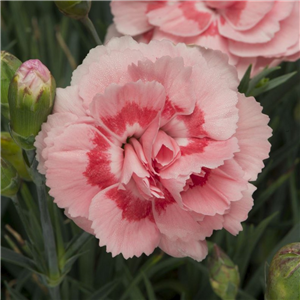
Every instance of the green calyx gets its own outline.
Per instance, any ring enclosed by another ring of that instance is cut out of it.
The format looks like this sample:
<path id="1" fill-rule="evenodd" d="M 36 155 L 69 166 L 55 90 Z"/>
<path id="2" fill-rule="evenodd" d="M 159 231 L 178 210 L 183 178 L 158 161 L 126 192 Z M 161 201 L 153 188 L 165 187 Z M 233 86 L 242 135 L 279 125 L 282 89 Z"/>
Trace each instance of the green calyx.
<path id="1" fill-rule="evenodd" d="M 224 252 L 215 244 L 209 256 L 208 262 L 210 281 L 211 285 L 215 293 L 220 297 L 227 300 L 231 299 L 235 299 L 238 291 L 238 287 L 240 282 L 239 271 L 238 273 L 238 268 Z"/>
<path id="2" fill-rule="evenodd" d="M 20 66 L 23 63 L 13 55 L 5 51 L 1 51 L 1 112 L 4 117 L 8 119 L 10 118 L 8 100 L 8 91 L 11 80 L 13 77 L 16 71 Z"/>
<path id="3" fill-rule="evenodd" d="M 270 265 L 269 272 L 267 280 L 267 287 L 265 296 L 266 300 L 293 299 L 300 299 L 300 243 L 293 243 L 285 246 L 279 250 L 273 258 Z"/>
<path id="4" fill-rule="evenodd" d="M 85 18 L 88 14 L 90 10 L 91 6 L 91 1 L 54 1 L 59 10 L 65 15 L 71 18 L 78 20 Z"/>
<path id="5" fill-rule="evenodd" d="M 26 150 L 34 149 L 35 136 L 37 135 L 41 128 L 42 123 L 47 120 L 47 116 L 51 113 L 54 101 L 56 86 L 54 78 L 51 76 L 49 82 L 40 85 L 38 91 L 33 91 L 25 84 L 19 83 L 19 74 L 15 74 L 11 82 L 9 89 L 9 98 L 10 120 L 11 134 L 18 145 L 22 148 Z"/>
<path id="6" fill-rule="evenodd" d="M 2 196 L 11 197 L 15 195 L 18 191 L 20 186 L 20 179 L 17 172 L 13 166 L 7 161 L 1 157 L 1 194 Z"/>

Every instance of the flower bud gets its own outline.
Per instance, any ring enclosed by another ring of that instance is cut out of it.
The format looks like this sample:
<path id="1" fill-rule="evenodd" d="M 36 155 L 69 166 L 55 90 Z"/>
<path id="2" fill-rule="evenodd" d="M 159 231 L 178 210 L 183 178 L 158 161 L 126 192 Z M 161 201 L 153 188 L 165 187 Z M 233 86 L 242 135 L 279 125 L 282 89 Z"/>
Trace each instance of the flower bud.
<path id="1" fill-rule="evenodd" d="M 20 180 L 17 172 L 13 166 L 7 161 L 5 160 L 1 157 L 1 194 L 2 196 L 11 197 L 15 195 L 18 191 L 20 184 Z"/>
<path id="2" fill-rule="evenodd" d="M 22 179 L 27 180 L 31 180 L 31 178 L 27 170 L 26 165 L 24 161 L 22 153 L 22 149 L 15 143 L 11 136 L 8 132 L 1 132 L 1 156 L 6 160 L 12 164 L 12 165 L 16 170 Z"/>
<path id="3" fill-rule="evenodd" d="M 15 72 L 19 67 L 22 64 L 20 60 L 18 59 L 13 55 L 5 51 L 1 51 L 1 112 L 4 117 L 8 119 L 9 119 L 9 114 L 8 95 L 8 91 L 11 79 L 12 79 L 15 73 Z"/>
<path id="4" fill-rule="evenodd" d="M 55 90 L 56 86 L 55 81 L 50 72 L 39 60 L 29 60 L 24 62 L 16 72 L 10 84 L 8 96 L 10 113 L 10 119 L 11 135 L 19 146 L 27 150 L 34 149 L 33 142 L 34 144 L 35 137 L 40 130 L 42 123 L 46 121 L 48 115 L 51 113 L 54 102 Z"/>
<path id="5" fill-rule="evenodd" d="M 85 18 L 88 14 L 90 10 L 91 6 L 91 1 L 54 1 L 59 10 L 65 15 L 71 18 L 78 20 Z"/>
<path id="6" fill-rule="evenodd" d="M 238 287 L 240 282 L 239 271 L 238 273 L 238 268 L 224 252 L 215 244 L 212 251 L 209 255 L 208 263 L 210 280 L 211 285 L 215 293 L 222 299 L 235 299 L 238 291 Z"/>
<path id="7" fill-rule="evenodd" d="M 267 280 L 266 300 L 296 299 L 300 299 L 300 243 L 293 243 L 285 246 L 279 250 L 273 258 L 270 265 L 269 272 Z"/>

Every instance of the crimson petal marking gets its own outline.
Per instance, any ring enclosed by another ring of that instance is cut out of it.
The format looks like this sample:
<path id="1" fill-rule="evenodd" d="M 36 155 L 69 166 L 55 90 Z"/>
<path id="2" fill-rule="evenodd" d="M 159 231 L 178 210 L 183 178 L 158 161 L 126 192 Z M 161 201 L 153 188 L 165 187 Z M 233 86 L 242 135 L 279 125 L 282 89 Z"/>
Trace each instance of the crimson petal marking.
<path id="1" fill-rule="evenodd" d="M 118 190 L 118 185 L 114 185 L 99 193 L 95 196 L 90 207 L 89 219 L 92 220 L 92 227 L 97 238 L 100 239 L 100 246 L 106 246 L 108 251 L 114 256 L 122 253 L 125 259 L 135 256 L 139 256 L 143 253 L 149 256 L 158 245 L 160 238 L 160 234 L 153 219 L 152 209 L 152 205 L 150 201 L 140 199 L 131 192 Z"/>
<path id="2" fill-rule="evenodd" d="M 90 106 L 90 111 L 100 126 L 107 128 L 121 143 L 125 143 L 127 138 L 132 136 L 139 138 L 161 111 L 165 102 L 165 91 L 163 86 L 157 82 L 146 82 L 139 81 L 127 83 L 123 86 L 120 86 L 113 84 L 106 89 L 104 94 L 97 94 Z"/>

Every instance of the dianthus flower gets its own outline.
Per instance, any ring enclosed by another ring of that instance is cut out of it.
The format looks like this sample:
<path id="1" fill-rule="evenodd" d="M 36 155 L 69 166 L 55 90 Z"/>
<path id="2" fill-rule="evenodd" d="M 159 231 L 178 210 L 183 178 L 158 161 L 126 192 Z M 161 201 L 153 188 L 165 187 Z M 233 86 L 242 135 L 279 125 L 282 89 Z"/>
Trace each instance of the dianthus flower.
<path id="1" fill-rule="evenodd" d="M 274 66 L 285 60 L 295 61 L 300 57 L 299 40 L 299 1 L 278 1 L 274 0 L 260 1 L 255 0 L 231 1 L 212 1 L 112 1 L 111 6 L 114 17 L 114 25 L 110 27 L 107 38 L 108 39 L 112 36 L 120 36 L 120 34 L 135 36 L 138 41 L 146 43 L 153 39 L 167 39 L 176 43 L 181 42 L 188 44 L 195 44 L 224 52 L 229 56 L 229 62 L 236 66 L 240 79 L 249 65 L 253 64 L 253 75 L 259 72 L 267 65 Z"/>
<path id="2" fill-rule="evenodd" d="M 267 125 L 269 118 L 261 113 L 261 107 L 252 96 L 248 98 L 237 92 L 238 81 L 235 69 L 228 64 L 226 54 L 198 47 L 189 47 L 184 44 L 175 45 L 168 41 L 153 41 L 148 44 L 138 43 L 129 37 L 112 39 L 106 46 L 99 46 L 91 51 L 80 66 L 74 71 L 70 87 L 57 89 L 54 112 L 43 125 L 35 143 L 40 172 L 46 174 L 46 183 L 58 206 L 65 209 L 65 213 L 85 230 L 95 235 L 113 256 L 122 253 L 125 258 L 152 253 L 157 246 L 174 257 L 188 256 L 200 261 L 208 254 L 205 239 L 216 230 L 224 228 L 235 235 L 242 229 L 240 222 L 245 220 L 253 204 L 252 194 L 255 188 L 247 181 L 255 180 L 263 165 L 263 159 L 267 158 L 270 146 L 268 140 L 272 131 Z"/>

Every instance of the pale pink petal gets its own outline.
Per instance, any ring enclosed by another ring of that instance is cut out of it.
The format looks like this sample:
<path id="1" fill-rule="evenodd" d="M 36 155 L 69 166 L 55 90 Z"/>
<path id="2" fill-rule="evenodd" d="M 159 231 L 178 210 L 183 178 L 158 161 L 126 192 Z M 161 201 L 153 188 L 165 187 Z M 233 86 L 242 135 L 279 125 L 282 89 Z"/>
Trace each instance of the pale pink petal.
<path id="1" fill-rule="evenodd" d="M 152 11 L 147 14 L 149 22 L 153 25 L 159 27 L 161 31 L 180 36 L 194 36 L 200 34 L 207 29 L 212 19 L 212 15 L 211 11 L 207 8 L 200 2 L 197 3 L 193 1 L 188 1 L 184 2 L 179 2 L 172 5 L 166 6 L 156 9 Z"/>
<path id="2" fill-rule="evenodd" d="M 239 94 L 239 103 L 238 101 L 239 115 L 238 128 L 235 136 L 237 137 L 240 149 L 240 152 L 235 154 L 234 158 L 245 171 L 245 178 L 252 181 L 256 179 L 258 174 L 264 166 L 263 160 L 268 158 L 271 145 L 268 140 L 271 136 L 272 131 L 270 127 L 268 127 L 269 117 L 261 113 L 262 112 L 262 108 L 258 102 L 252 97 L 246 97 L 242 94 Z"/>
<path id="3" fill-rule="evenodd" d="M 239 231 L 242 231 L 243 229 L 241 225 L 241 222 L 246 220 L 248 216 L 248 214 L 251 209 L 253 205 L 253 200 L 252 195 L 256 188 L 252 185 L 248 183 L 248 188 L 247 190 L 243 192 L 243 197 L 240 201 L 232 202 L 229 210 L 224 216 L 224 228 L 232 234 L 237 235 Z"/>
<path id="4" fill-rule="evenodd" d="M 99 57 L 94 63 L 89 66 L 89 71 L 86 75 L 81 78 L 79 85 L 79 93 L 80 97 L 84 100 L 84 105 L 87 110 L 89 106 L 96 94 L 100 93 L 100 94 L 104 93 L 105 89 L 113 83 L 119 85 L 123 85 L 131 81 L 131 79 L 128 73 L 128 66 L 133 63 L 137 63 L 138 61 L 143 59 L 143 55 L 139 51 L 127 49 L 121 52 L 119 51 L 114 51 L 109 54 L 105 54 Z"/>
<path id="5" fill-rule="evenodd" d="M 107 246 L 107 252 L 111 252 L 114 257 L 121 253 L 126 259 L 135 256 L 139 256 L 143 253 L 149 256 L 158 245 L 160 238 L 160 234 L 153 220 L 152 207 L 152 203 L 146 200 L 140 199 L 135 195 L 128 191 L 117 190 L 117 184 L 96 195 L 93 199 L 90 208 L 89 219 L 93 221 L 92 227 L 96 236 L 100 241 L 100 246 Z"/>
<path id="6" fill-rule="evenodd" d="M 165 132 L 160 130 L 157 135 L 156 139 L 153 146 L 152 153 L 153 160 L 155 160 L 157 164 L 158 168 L 162 168 L 168 166 L 180 156 L 180 149 L 178 145 L 174 139 L 166 134 Z"/>
<path id="7" fill-rule="evenodd" d="M 68 213 L 68 209 L 65 209 L 64 213 L 68 218 L 72 219 L 73 222 L 79 227 L 85 231 L 93 235 L 94 235 L 94 232 L 92 228 L 91 229 L 92 222 L 86 218 L 84 217 L 74 217 L 74 218 Z"/>
<path id="8" fill-rule="evenodd" d="M 148 177 L 150 176 L 148 172 L 144 167 L 142 163 L 136 154 L 132 145 L 128 144 L 126 144 L 124 148 L 124 161 L 122 171 L 122 175 L 120 181 L 121 183 L 126 185 L 130 180 L 133 174 L 135 174 L 139 177 L 143 178 L 144 177 Z"/>
<path id="9" fill-rule="evenodd" d="M 247 182 L 243 178 L 244 173 L 240 166 L 233 160 L 227 160 L 223 165 L 215 169 L 210 170 L 206 170 L 206 173 L 204 177 L 193 177 L 193 181 L 195 185 L 191 185 L 190 189 L 181 193 L 183 202 L 187 208 L 201 214 L 213 216 L 217 213 L 222 215 L 229 208 L 232 201 L 236 201 L 242 199 L 242 191 L 247 188 Z"/>
<path id="10" fill-rule="evenodd" d="M 187 211 L 184 210 L 175 202 L 167 206 L 163 209 L 159 209 L 160 207 L 155 207 L 155 199 L 154 202 L 154 218 L 159 230 L 163 234 L 169 239 L 173 241 L 180 239 L 186 241 L 192 239 L 199 240 L 201 236 L 201 227 L 193 217 L 193 215 Z"/>
<path id="11" fill-rule="evenodd" d="M 53 144 L 53 137 L 56 137 L 63 133 L 64 129 L 70 125 L 70 124 L 74 123 L 79 119 L 76 115 L 69 113 L 62 113 L 60 114 L 53 114 L 48 116 L 47 122 L 42 124 L 41 130 L 37 136 L 36 136 L 34 145 L 36 148 L 36 158 L 39 163 L 38 167 L 38 171 L 43 174 L 47 173 L 46 172 L 45 162 L 48 158 L 48 154 L 49 150 L 48 150 Z"/>
<path id="12" fill-rule="evenodd" d="M 198 79 L 198 84 L 195 88 L 195 92 L 197 100 L 194 112 L 188 116 L 183 115 L 177 116 L 167 123 L 163 128 L 168 134 L 174 137 L 208 137 L 219 140 L 225 140 L 231 137 L 236 132 L 236 125 L 238 118 L 238 112 L 236 105 L 238 97 L 236 92 L 228 88 L 226 81 L 222 79 L 215 72 L 209 71 L 205 72 L 200 66 L 195 66 L 193 70 Z"/>
<path id="13" fill-rule="evenodd" d="M 83 102 L 81 98 L 79 97 L 78 92 L 78 87 L 76 86 L 70 86 L 63 89 L 61 88 L 57 88 L 56 91 L 56 96 L 54 104 L 53 113 L 58 113 L 69 112 L 75 114 L 73 115 L 82 116 L 87 116 L 87 114 L 84 108 L 83 107 Z"/>
<path id="14" fill-rule="evenodd" d="M 204 216 L 204 217 L 200 222 L 199 220 L 199 224 L 201 227 L 201 233 L 202 235 L 200 239 L 203 240 L 207 237 L 210 237 L 213 233 L 214 230 L 219 230 L 223 229 L 224 217 L 221 215 L 215 214 L 217 215 L 211 216 Z"/>
<path id="15" fill-rule="evenodd" d="M 233 157 L 234 153 L 239 150 L 236 139 L 232 138 L 225 141 L 216 141 L 204 139 L 195 139 L 177 138 L 176 140 L 181 150 L 181 157 L 177 160 L 169 167 L 161 171 L 160 174 L 161 177 L 167 179 L 173 178 L 177 178 L 178 174 L 183 175 L 189 175 L 193 173 L 200 173 L 202 167 L 212 168 L 216 168 L 224 163 L 224 161 L 229 159 Z"/>
<path id="16" fill-rule="evenodd" d="M 240 30 L 247 30 L 255 26 L 258 22 L 262 20 L 265 16 L 272 8 L 274 4 L 274 1 L 271 0 L 267 1 L 238 1 L 233 5 L 224 10 L 223 17 L 230 23 L 233 28 Z"/>
<path id="17" fill-rule="evenodd" d="M 125 35 L 137 35 L 150 30 L 153 26 L 148 22 L 147 18 L 148 6 L 151 1 L 112 1 L 110 4 L 112 13 L 114 16 L 114 21 L 116 25 L 117 30 L 121 33 Z"/>
<path id="18" fill-rule="evenodd" d="M 199 261 L 203 260 L 206 256 L 208 252 L 207 246 L 205 241 L 190 240 L 190 241 L 185 242 L 181 240 L 173 241 L 169 240 L 167 237 L 163 236 L 162 237 L 160 241 L 159 246 L 164 252 L 174 257 L 190 257 L 198 261 Z"/>
<path id="19" fill-rule="evenodd" d="M 56 202 L 59 207 L 68 209 L 68 213 L 73 217 L 88 217 L 88 212 L 91 200 L 100 190 L 117 182 L 121 175 L 121 171 L 123 160 L 123 149 L 115 146 L 102 136 L 100 132 L 95 127 L 84 124 L 75 124 L 64 129 L 64 132 L 53 140 L 53 145 L 48 154 L 48 158 L 45 164 L 47 169 L 46 176 L 47 180 L 47 184 L 50 188 L 50 195 L 54 197 Z"/>
<path id="20" fill-rule="evenodd" d="M 122 34 L 121 33 L 117 31 L 115 23 L 112 23 L 107 29 L 106 36 L 105 34 L 104 44 L 106 44 L 113 38 L 117 37 L 121 37 L 124 35 Z"/>
<path id="21" fill-rule="evenodd" d="M 172 58 L 168 56 L 159 58 L 153 63 L 149 60 L 140 62 L 136 65 L 131 65 L 128 69 L 133 81 L 136 81 L 140 79 L 144 81 L 156 81 L 160 83 L 164 86 L 166 93 L 166 103 L 162 115 L 161 126 L 167 122 L 173 115 L 178 113 L 183 114 L 188 114 L 192 113 L 195 102 L 196 101 L 194 92 L 190 80 L 192 69 L 191 67 L 184 67 L 184 63 L 181 57 Z"/>
<path id="22" fill-rule="evenodd" d="M 272 40 L 266 43 L 258 44 L 251 44 L 234 41 L 229 41 L 229 50 L 232 54 L 243 57 L 264 56 L 280 56 L 284 55 L 288 48 L 295 44 L 295 42 L 299 40 L 299 3 L 295 1 L 294 7 L 290 16 L 284 20 L 280 22 L 281 29 L 277 32 Z"/>
<path id="23" fill-rule="evenodd" d="M 97 94 L 91 104 L 90 109 L 92 115 L 98 122 L 100 126 L 104 126 L 123 143 L 125 143 L 127 138 L 132 136 L 139 138 L 161 111 L 164 105 L 166 96 L 164 87 L 157 82 L 143 82 L 140 80 L 133 83 L 128 83 L 123 86 L 111 85 L 106 89 L 104 94 Z"/>

